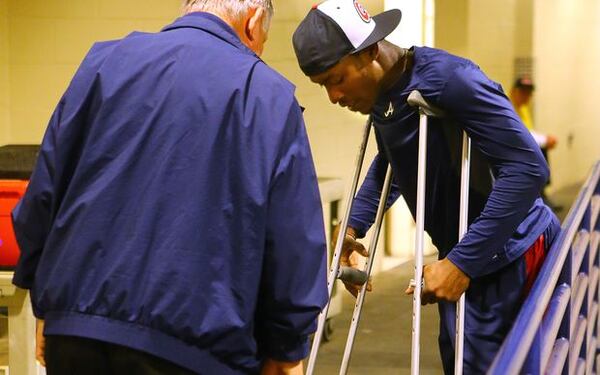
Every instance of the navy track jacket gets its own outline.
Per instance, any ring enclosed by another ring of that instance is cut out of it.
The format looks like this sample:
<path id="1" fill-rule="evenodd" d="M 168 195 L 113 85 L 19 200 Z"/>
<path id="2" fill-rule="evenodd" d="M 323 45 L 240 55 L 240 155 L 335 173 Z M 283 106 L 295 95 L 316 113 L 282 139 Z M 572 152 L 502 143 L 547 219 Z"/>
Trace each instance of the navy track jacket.
<path id="1" fill-rule="evenodd" d="M 418 90 L 426 100 L 445 111 L 445 118 L 429 118 L 428 137 L 425 227 L 440 252 L 440 257 L 446 257 L 470 277 L 475 278 L 494 272 L 521 256 L 550 225 L 556 225 L 556 217 L 540 198 L 540 192 L 549 176 L 549 170 L 539 147 L 518 117 L 500 85 L 491 80 L 472 62 L 437 49 L 413 46 L 414 63 L 410 73 L 405 75 L 387 92 L 380 96 L 372 112 L 379 151 L 356 198 L 353 206 L 350 224 L 362 236 L 373 223 L 388 161 L 392 167 L 394 178 L 388 206 L 402 194 L 414 216 L 416 212 L 417 163 L 419 131 L 419 115 L 417 109 L 408 105 L 407 99 L 412 90 Z M 471 137 L 473 151 L 469 205 L 469 230 L 458 243 L 461 138 L 463 129 Z"/>
<path id="2" fill-rule="evenodd" d="M 46 319 L 46 335 L 76 335 L 123 345 L 155 355 L 201 374 L 227 374 L 256 373 L 264 357 L 293 361 L 307 355 L 307 336 L 315 330 L 315 319 L 326 302 L 326 249 L 322 211 L 314 167 L 300 108 L 294 96 L 294 87 L 242 44 L 232 29 L 216 16 L 194 12 L 179 19 L 159 33 L 134 33 L 121 40 L 95 44 L 84 60 L 50 120 L 39 158 L 26 194 L 13 213 L 14 227 L 22 252 L 13 281 L 19 287 L 30 289 L 35 316 Z"/>

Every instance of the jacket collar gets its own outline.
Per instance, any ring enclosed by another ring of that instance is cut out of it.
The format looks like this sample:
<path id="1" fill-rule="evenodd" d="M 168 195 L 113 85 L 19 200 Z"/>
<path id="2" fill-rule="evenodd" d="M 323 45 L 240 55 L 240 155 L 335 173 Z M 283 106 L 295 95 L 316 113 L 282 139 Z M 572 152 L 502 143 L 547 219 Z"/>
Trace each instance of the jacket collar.
<path id="1" fill-rule="evenodd" d="M 242 43 L 240 39 L 233 29 L 219 17 L 210 13 L 202 12 L 193 12 L 176 19 L 172 24 L 168 25 L 160 31 L 163 32 L 180 28 L 195 28 L 205 31 L 243 51 L 257 57 L 255 53 Z"/>

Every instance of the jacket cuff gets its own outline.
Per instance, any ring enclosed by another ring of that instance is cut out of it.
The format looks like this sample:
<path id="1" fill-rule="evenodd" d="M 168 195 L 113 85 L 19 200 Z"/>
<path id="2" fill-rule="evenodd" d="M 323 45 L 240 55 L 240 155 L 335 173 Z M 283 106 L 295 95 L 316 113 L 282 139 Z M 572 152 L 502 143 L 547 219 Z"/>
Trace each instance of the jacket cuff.
<path id="1" fill-rule="evenodd" d="M 307 335 L 302 337 L 298 337 L 294 339 L 273 338 L 268 342 L 264 352 L 265 356 L 278 361 L 289 362 L 295 362 L 304 359 L 309 354 L 309 344 Z"/>
<path id="2" fill-rule="evenodd" d="M 32 298 L 31 300 L 31 304 L 33 315 L 38 319 L 44 320 L 45 312 L 37 307 Z"/>
<path id="3" fill-rule="evenodd" d="M 364 238 L 369 228 L 369 226 L 362 223 L 361 222 L 350 217 L 348 222 L 348 226 L 351 227 L 355 230 L 357 238 Z"/>
<path id="4" fill-rule="evenodd" d="M 490 257 L 468 259 L 460 253 L 456 251 L 451 251 L 446 258 L 452 262 L 457 267 L 471 279 L 481 277 L 494 272 L 509 264 L 510 262 L 504 253 L 498 253 L 489 258 Z"/>
<path id="5" fill-rule="evenodd" d="M 23 276 L 23 272 L 19 272 L 19 271 L 18 267 L 17 269 L 13 275 L 12 282 L 12 284 L 22 289 L 30 289 L 32 286 L 31 278 L 27 275 L 28 276 Z"/>

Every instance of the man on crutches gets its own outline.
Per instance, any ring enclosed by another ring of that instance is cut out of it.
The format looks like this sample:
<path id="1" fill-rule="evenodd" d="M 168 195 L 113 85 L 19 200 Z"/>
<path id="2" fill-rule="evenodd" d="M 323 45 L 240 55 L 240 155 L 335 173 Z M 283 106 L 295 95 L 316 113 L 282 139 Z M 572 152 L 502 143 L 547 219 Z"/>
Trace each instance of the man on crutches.
<path id="1" fill-rule="evenodd" d="M 429 118 L 426 159 L 424 226 L 439 251 L 439 260 L 423 267 L 422 304 L 438 303 L 440 316 L 439 344 L 445 373 L 454 373 L 455 301 L 466 292 L 463 369 L 466 374 L 485 372 L 494 358 L 542 264 L 547 250 L 559 230 L 559 221 L 539 197 L 539 191 L 549 176 L 548 168 L 535 142 L 517 116 L 499 84 L 491 80 L 472 62 L 436 49 L 421 47 L 401 48 L 383 40 L 400 22 L 401 11 L 392 10 L 373 17 L 355 0 L 328 0 L 312 8 L 294 34 L 293 43 L 300 67 L 313 82 L 325 87 L 331 102 L 371 116 L 379 150 L 353 203 L 342 251 L 341 265 L 352 265 L 357 252 L 365 255 L 356 239 L 362 238 L 373 223 L 388 163 L 394 175 L 387 208 L 402 194 L 414 217 L 416 213 L 418 144 L 420 135 L 418 109 L 406 103 L 411 91 L 419 91 L 426 102 L 444 111 L 444 117 Z M 463 130 L 470 137 L 473 146 L 469 198 L 468 232 L 458 242 L 461 142 Z M 361 286 L 346 283 L 346 287 L 356 296 Z"/>

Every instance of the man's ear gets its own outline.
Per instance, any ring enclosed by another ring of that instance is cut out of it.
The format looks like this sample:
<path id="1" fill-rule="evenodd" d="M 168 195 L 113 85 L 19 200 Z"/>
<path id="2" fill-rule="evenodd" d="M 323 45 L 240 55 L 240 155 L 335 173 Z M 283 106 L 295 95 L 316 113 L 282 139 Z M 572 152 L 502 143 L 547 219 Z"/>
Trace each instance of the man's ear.
<path id="1" fill-rule="evenodd" d="M 254 40 L 261 34 L 257 34 L 257 28 L 263 28 L 263 19 L 265 12 L 262 7 L 257 7 L 249 9 L 249 16 L 247 19 L 245 26 L 245 34 L 249 41 L 256 41 Z"/>
<path id="2" fill-rule="evenodd" d="M 374 43 L 374 44 L 368 47 L 365 51 L 365 53 L 368 57 L 370 61 L 372 61 L 376 60 L 379 54 L 379 43 Z"/>
<path id="3" fill-rule="evenodd" d="M 357 58 L 361 67 L 369 65 L 371 63 L 376 60 L 379 54 L 379 52 L 378 43 L 376 43 L 372 45 L 363 50 L 356 55 Z"/>

